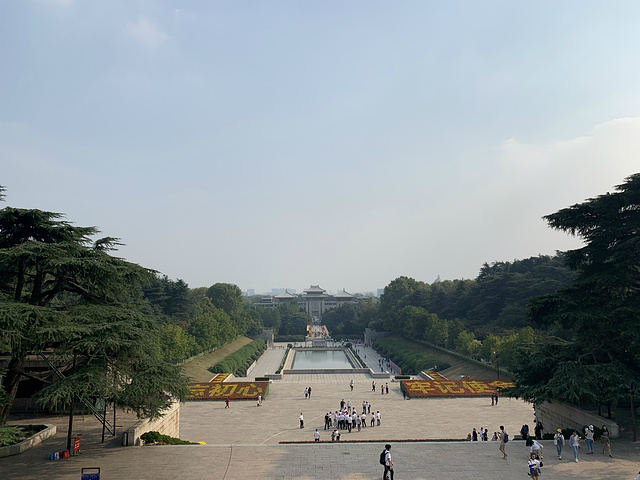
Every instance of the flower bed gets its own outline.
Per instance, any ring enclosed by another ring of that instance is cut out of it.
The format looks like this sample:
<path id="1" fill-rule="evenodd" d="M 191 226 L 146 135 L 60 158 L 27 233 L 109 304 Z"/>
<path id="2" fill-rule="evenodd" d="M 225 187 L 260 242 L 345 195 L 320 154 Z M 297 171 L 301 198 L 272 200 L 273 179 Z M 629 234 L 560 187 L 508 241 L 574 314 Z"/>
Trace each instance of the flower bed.
<path id="1" fill-rule="evenodd" d="M 476 381 L 468 380 L 401 380 L 402 389 L 411 398 L 438 397 L 462 397 L 489 396 L 492 394 L 499 393 L 499 389 L 513 386 L 514 382 L 498 380 L 480 380 Z"/>
<path id="2" fill-rule="evenodd" d="M 217 373 L 213 378 L 210 383 L 219 383 L 224 381 L 230 374 L 228 373 Z"/>
<path id="3" fill-rule="evenodd" d="M 225 400 L 226 398 L 240 400 L 255 400 L 260 394 L 264 399 L 268 393 L 269 387 L 269 382 L 264 382 L 226 382 L 194 383 L 187 385 L 191 393 L 187 396 L 187 400 Z"/>

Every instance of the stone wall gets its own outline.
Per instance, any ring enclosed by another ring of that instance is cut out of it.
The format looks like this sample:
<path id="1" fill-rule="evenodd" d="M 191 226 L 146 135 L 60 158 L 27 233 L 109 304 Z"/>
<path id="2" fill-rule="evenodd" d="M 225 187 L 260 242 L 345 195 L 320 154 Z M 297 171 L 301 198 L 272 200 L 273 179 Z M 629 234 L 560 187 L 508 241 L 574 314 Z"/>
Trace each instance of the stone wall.
<path id="1" fill-rule="evenodd" d="M 271 328 L 267 330 L 263 330 L 260 335 L 254 338 L 262 338 L 264 339 L 267 346 L 268 347 L 273 347 L 274 343 L 274 332 Z"/>
<path id="2" fill-rule="evenodd" d="M 122 446 L 142 445 L 141 435 L 150 431 L 156 431 L 162 434 L 179 438 L 180 403 L 175 401 L 168 411 L 160 418 L 154 420 L 148 419 L 139 420 L 122 434 Z"/>
<path id="3" fill-rule="evenodd" d="M 551 403 L 544 403 L 534 407 L 535 411 L 536 419 L 543 424 L 545 433 L 553 433 L 559 428 L 575 428 L 582 437 L 585 434 L 583 429 L 585 425 L 593 425 L 600 428 L 605 424 L 611 433 L 612 438 L 619 438 L 620 434 L 620 430 L 618 424 L 604 417 L 599 416 L 561 402 L 555 402 Z"/>
<path id="4" fill-rule="evenodd" d="M 372 346 L 374 340 L 378 337 L 384 337 L 389 336 L 393 333 L 392 332 L 388 332 L 378 331 L 368 328 L 366 328 L 364 334 L 364 341 L 365 345 L 370 346 Z"/>

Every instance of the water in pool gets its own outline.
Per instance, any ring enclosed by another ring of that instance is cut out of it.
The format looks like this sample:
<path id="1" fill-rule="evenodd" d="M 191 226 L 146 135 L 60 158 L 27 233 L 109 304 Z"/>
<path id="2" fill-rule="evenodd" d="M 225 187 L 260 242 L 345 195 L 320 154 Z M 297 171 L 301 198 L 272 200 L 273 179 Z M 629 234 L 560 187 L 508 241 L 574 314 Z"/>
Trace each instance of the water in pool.
<path id="1" fill-rule="evenodd" d="M 341 350 L 297 350 L 295 354 L 294 360 L 292 368 L 301 370 L 308 369 L 349 369 L 353 368 L 347 358 L 345 353 Z"/>

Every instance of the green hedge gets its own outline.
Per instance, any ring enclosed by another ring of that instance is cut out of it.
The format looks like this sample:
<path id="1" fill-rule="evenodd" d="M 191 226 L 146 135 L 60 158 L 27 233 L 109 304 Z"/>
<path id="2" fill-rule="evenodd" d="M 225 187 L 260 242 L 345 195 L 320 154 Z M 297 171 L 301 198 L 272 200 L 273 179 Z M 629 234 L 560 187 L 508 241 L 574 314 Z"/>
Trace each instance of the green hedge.
<path id="1" fill-rule="evenodd" d="M 208 369 L 211 373 L 231 373 L 237 376 L 242 377 L 246 375 L 246 371 L 251 364 L 263 353 L 266 348 L 266 344 L 263 338 L 258 338 L 225 358 Z"/>
<path id="2" fill-rule="evenodd" d="M 156 431 L 150 431 L 142 434 L 140 438 L 144 441 L 144 444 L 157 444 L 180 445 L 196 445 L 197 443 L 187 441 L 177 438 L 166 435 L 161 434 Z"/>
<path id="3" fill-rule="evenodd" d="M 275 335 L 274 340 L 276 342 L 304 342 L 307 336 L 303 335 Z"/>
<path id="4" fill-rule="evenodd" d="M 403 374 L 417 374 L 423 370 L 431 370 L 435 365 L 439 371 L 450 367 L 450 364 L 441 360 L 425 350 L 423 346 L 417 343 L 397 337 L 383 337 L 377 338 L 374 342 L 374 347 L 381 356 L 388 358 L 398 365 L 402 370 Z"/>

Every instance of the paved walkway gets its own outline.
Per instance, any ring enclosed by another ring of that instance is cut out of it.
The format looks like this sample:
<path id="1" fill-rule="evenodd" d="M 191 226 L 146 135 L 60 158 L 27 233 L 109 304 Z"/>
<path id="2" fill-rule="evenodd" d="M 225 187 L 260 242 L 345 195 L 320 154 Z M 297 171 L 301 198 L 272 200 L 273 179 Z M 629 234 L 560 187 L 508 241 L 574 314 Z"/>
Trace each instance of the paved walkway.
<path id="1" fill-rule="evenodd" d="M 238 381 L 248 381 L 255 380 L 255 378 L 275 373 L 279 367 L 282 359 L 286 351 L 286 348 L 277 348 L 281 345 L 276 345 L 276 348 L 270 348 L 264 351 L 263 353 L 257 361 L 256 365 L 247 377 L 239 377 L 235 379 Z"/>
<path id="2" fill-rule="evenodd" d="M 0 459 L 0 480 L 40 479 L 79 480 L 81 467 L 101 467 L 103 479 L 181 479 L 186 478 L 219 479 L 380 479 L 382 471 L 377 459 L 384 443 L 392 442 L 397 479 L 485 480 L 526 478 L 526 447 L 522 441 L 511 441 L 507 447 L 510 459 L 502 461 L 496 442 L 400 442 L 409 439 L 464 438 L 472 428 L 488 427 L 491 433 L 502 423 L 513 436 L 523 423 L 533 423 L 532 406 L 521 401 L 502 399 L 496 408 L 485 398 L 451 399 L 403 399 L 396 382 L 389 382 L 390 394 L 371 393 L 371 379 L 366 375 L 292 375 L 273 383 L 262 407 L 257 407 L 253 401 L 232 401 L 229 409 L 224 409 L 224 402 L 188 402 L 181 410 L 181 438 L 193 441 L 205 441 L 207 446 L 118 447 L 118 436 L 105 446 L 99 443 L 99 423 L 90 416 L 76 424 L 77 430 L 87 434 L 82 443 L 83 455 L 51 463 L 47 458 L 50 451 L 63 449 L 66 436 L 65 417 L 58 417 L 59 433 L 53 438 L 19 456 Z M 640 444 L 617 441 L 613 443 L 614 459 L 600 453 L 593 456 L 582 455 L 578 464 L 574 463 L 568 450 L 561 462 L 555 457 L 552 442 L 545 441 L 544 478 L 563 480 L 632 480 L 639 471 Z M 366 443 L 328 442 L 330 435 L 322 429 L 324 412 L 336 410 L 342 398 L 351 400 L 356 409 L 364 399 L 382 413 L 382 425 L 342 434 L 342 439 Z M 279 444 L 280 441 L 312 441 L 315 428 L 320 430 L 322 443 Z M 304 399 L 304 386 L 312 386 L 312 399 Z M 305 429 L 299 429 L 298 418 L 301 411 L 305 416 Z M 351 377 L 356 384 L 352 392 L 349 387 Z"/>

